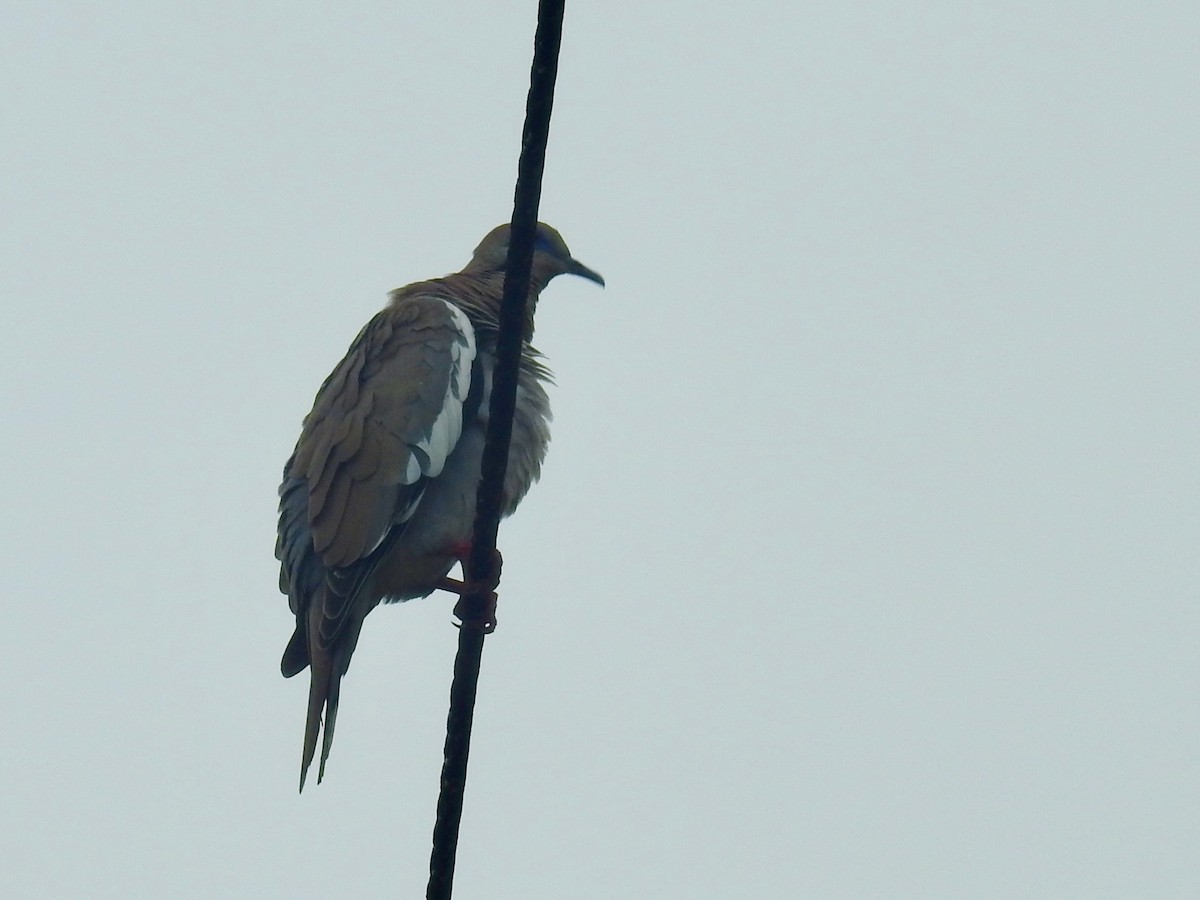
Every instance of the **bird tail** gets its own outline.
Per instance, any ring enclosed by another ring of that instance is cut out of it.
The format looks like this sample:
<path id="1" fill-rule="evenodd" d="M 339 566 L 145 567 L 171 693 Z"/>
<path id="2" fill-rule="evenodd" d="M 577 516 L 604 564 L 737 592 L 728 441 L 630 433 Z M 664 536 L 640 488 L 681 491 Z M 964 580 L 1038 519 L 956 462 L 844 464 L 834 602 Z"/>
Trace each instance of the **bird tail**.
<path id="1" fill-rule="evenodd" d="M 362 630 L 362 621 L 373 605 L 365 605 L 360 595 L 356 594 L 351 598 L 337 600 L 336 609 L 344 612 L 341 629 L 330 631 L 325 611 L 334 606 L 325 596 L 309 605 L 303 636 L 298 625 L 296 631 L 283 654 L 282 671 L 288 678 L 308 665 L 308 715 L 304 732 L 304 752 L 300 764 L 300 790 L 304 791 L 308 770 L 317 754 L 317 737 L 323 737 L 320 746 L 320 765 L 317 771 L 317 785 L 325 778 L 325 762 L 329 760 L 329 750 L 334 743 L 334 727 L 337 721 L 337 702 L 342 690 L 342 678 L 348 669 Z M 323 713 L 325 721 L 324 737 L 320 725 Z"/>
<path id="2" fill-rule="evenodd" d="M 308 771 L 316 755 L 318 736 L 322 736 L 318 774 L 318 785 L 323 778 L 334 734 L 340 691 L 340 681 L 346 670 L 350 650 L 343 641 L 334 641 L 332 646 L 322 646 L 320 623 L 323 604 L 313 604 L 307 630 L 310 671 L 310 684 L 300 780 L 300 791 L 304 787 Z M 324 716 L 324 726 L 322 735 L 322 716 Z"/>
<path id="3" fill-rule="evenodd" d="M 323 778 L 333 739 L 339 702 L 341 680 L 348 670 L 350 660 L 356 646 L 366 612 L 356 606 L 350 611 L 342 631 L 334 636 L 323 636 L 321 626 L 324 616 L 325 603 L 315 603 L 310 606 L 306 631 L 310 682 L 309 698 L 301 767 L 300 790 L 304 787 L 308 771 L 316 755 L 318 736 L 322 738 L 318 774 L 318 785 Z M 324 715 L 324 726 L 322 735 L 322 715 Z"/>
<path id="4" fill-rule="evenodd" d="M 318 773 L 318 784 L 322 780 L 333 737 L 341 675 L 335 667 L 332 653 L 312 647 L 310 651 L 311 673 L 308 705 L 299 788 L 303 791 L 308 771 L 314 759 L 323 716 L 325 720 L 321 755 Z"/>

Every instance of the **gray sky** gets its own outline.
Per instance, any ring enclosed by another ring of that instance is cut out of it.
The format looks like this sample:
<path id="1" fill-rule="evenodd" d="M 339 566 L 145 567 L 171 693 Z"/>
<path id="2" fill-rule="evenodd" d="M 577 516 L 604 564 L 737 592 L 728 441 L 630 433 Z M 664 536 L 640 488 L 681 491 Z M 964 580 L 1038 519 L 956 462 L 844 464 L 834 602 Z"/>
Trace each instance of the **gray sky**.
<path id="1" fill-rule="evenodd" d="M 555 439 L 543 481 L 500 534 L 506 560 L 497 633 L 486 644 L 455 897 L 1188 898 L 1200 896 L 1197 683 L 1200 487 L 1197 53 L 1200 19 L 1195 3 L 677 3 L 570 3 L 541 212 L 610 286 L 558 280 L 539 309 L 538 343 L 557 371 Z M 326 783 L 296 796 L 306 679 L 281 680 L 276 665 L 292 626 L 272 558 L 277 478 L 319 384 L 390 288 L 459 268 L 487 229 L 509 217 L 536 4 L 452 3 L 47 4 L 9 1 L 0 10 L 0 297 L 3 303 L 3 565 L 8 599 L 0 653 L 7 700 L 0 754 L 0 865 L 11 897 L 418 897 L 424 890 L 455 638 L 447 595 L 372 613 L 346 685 Z"/>

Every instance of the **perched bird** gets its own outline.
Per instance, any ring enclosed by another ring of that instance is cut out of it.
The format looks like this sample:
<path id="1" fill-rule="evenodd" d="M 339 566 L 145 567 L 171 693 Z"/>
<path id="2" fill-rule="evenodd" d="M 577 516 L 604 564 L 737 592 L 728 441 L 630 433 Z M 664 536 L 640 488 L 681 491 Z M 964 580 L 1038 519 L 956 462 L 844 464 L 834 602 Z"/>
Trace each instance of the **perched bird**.
<path id="1" fill-rule="evenodd" d="M 300 782 L 301 791 L 315 752 L 323 712 L 325 717 L 318 781 L 322 779 L 335 728 L 341 678 L 346 672 L 366 616 L 377 604 L 425 596 L 439 588 L 462 591 L 463 585 L 446 577 L 469 546 L 484 442 L 510 228 L 501 224 L 485 237 L 462 272 L 396 289 L 387 306 L 360 331 L 343 360 L 321 386 L 282 478 L 276 556 L 280 562 L 280 590 L 287 595 L 297 625 L 282 657 L 281 672 L 288 678 L 310 667 L 311 678 Z M 504 515 L 511 514 L 538 476 L 548 443 L 549 403 L 543 384 L 550 377 L 540 355 L 531 345 L 534 307 L 540 291 L 558 274 L 573 274 L 604 285 L 602 276 L 573 259 L 559 232 L 539 222 L 536 235 L 509 461 L 504 483 Z"/>

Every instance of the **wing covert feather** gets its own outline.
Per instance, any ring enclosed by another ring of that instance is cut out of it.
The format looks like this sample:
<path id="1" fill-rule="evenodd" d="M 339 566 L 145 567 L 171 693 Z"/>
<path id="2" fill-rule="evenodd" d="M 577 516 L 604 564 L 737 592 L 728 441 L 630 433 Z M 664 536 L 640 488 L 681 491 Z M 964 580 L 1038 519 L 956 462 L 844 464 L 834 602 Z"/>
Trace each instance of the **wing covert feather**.
<path id="1" fill-rule="evenodd" d="M 476 352 L 474 330 L 463 312 L 439 297 L 414 296 L 377 314 L 358 336 L 347 355 L 323 385 L 305 422 L 288 475 L 306 480 L 309 490 L 307 513 L 314 547 L 327 568 L 350 566 L 371 554 L 391 527 L 411 515 L 425 478 L 437 476 L 461 434 L 463 406 L 469 391 L 471 367 Z"/>

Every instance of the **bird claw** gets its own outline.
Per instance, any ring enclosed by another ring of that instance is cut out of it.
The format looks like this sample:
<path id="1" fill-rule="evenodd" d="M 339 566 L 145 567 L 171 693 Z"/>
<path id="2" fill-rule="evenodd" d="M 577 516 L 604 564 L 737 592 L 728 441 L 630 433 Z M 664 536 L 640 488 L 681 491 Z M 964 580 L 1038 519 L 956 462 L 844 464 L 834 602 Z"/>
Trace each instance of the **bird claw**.
<path id="1" fill-rule="evenodd" d="M 496 627 L 497 588 L 499 583 L 503 560 L 499 550 L 494 550 L 491 565 L 485 578 L 460 581 L 447 577 L 439 582 L 438 587 L 460 595 L 453 612 L 460 622 L 455 626 L 481 629 L 486 634 L 492 633 Z M 457 542 L 451 546 L 451 553 L 463 563 L 465 574 L 471 550 L 470 542 Z M 467 599 L 472 596 L 483 598 L 482 610 L 475 604 L 468 604 Z"/>
<path id="2" fill-rule="evenodd" d="M 495 629 L 497 624 L 496 613 L 498 595 L 493 591 L 485 593 L 482 614 L 477 610 L 468 610 L 465 596 L 461 596 L 452 613 L 460 620 L 453 624 L 457 627 L 481 630 L 485 634 L 491 634 Z"/>

